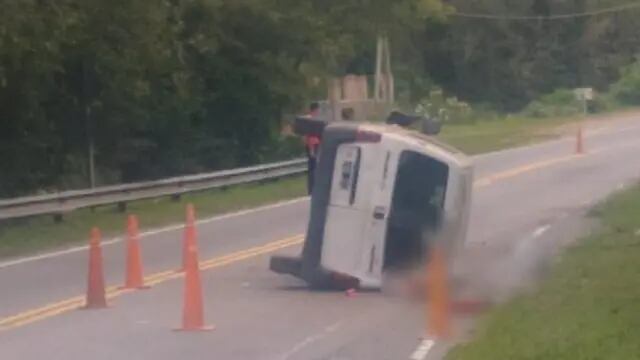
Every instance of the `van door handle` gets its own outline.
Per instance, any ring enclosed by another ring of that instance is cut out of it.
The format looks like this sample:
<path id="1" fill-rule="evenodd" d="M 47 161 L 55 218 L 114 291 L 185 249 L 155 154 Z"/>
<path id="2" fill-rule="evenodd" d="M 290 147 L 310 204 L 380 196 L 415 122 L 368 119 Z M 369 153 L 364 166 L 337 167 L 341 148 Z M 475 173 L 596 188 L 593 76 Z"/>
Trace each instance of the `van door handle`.
<path id="1" fill-rule="evenodd" d="M 374 213 L 373 215 L 374 219 L 378 220 L 382 220 L 385 219 L 386 213 L 385 209 L 381 207 L 377 207 L 374 209 Z"/>

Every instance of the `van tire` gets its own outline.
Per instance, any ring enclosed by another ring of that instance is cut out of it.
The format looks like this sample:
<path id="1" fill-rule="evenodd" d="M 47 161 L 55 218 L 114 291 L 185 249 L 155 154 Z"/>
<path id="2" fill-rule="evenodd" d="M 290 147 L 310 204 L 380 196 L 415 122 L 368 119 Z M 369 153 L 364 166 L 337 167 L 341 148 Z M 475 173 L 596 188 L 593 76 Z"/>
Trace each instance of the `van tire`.
<path id="1" fill-rule="evenodd" d="M 327 124 L 327 122 L 323 120 L 304 117 L 300 117 L 295 119 L 294 128 L 294 133 L 301 136 L 316 136 L 321 137 Z"/>
<path id="2" fill-rule="evenodd" d="M 270 264 L 269 268 L 274 272 L 281 274 L 285 274 L 292 275 L 297 277 L 301 277 L 302 263 L 301 259 L 292 257 L 282 256 L 273 256 L 270 260 Z"/>

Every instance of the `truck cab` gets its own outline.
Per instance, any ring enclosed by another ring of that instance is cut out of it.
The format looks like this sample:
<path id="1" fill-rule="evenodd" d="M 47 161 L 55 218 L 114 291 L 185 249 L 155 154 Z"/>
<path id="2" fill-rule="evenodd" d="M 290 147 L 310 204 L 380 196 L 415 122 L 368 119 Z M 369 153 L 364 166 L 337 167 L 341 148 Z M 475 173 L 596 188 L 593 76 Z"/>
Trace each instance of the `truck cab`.
<path id="1" fill-rule="evenodd" d="M 429 241 L 441 241 L 447 256 L 452 256 L 456 249 L 464 242 L 469 214 L 473 173 L 471 161 L 459 151 L 425 134 L 395 125 L 364 123 L 331 123 L 322 129 L 322 142 L 311 201 L 311 212 L 302 254 L 299 258 L 273 257 L 270 266 L 273 271 L 293 275 L 304 280 L 313 287 L 332 287 L 335 277 L 353 279 L 359 287 L 381 288 L 384 273 L 407 269 L 420 263 L 427 256 Z"/>

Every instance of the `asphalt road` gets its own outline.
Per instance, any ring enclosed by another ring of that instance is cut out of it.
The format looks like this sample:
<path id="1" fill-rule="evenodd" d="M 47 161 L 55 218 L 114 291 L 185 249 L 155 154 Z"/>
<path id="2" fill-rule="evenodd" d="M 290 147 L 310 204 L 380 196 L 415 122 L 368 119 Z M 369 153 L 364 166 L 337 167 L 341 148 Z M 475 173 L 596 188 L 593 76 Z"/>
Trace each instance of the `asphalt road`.
<path id="1" fill-rule="evenodd" d="M 296 279 L 269 273 L 268 258 L 272 252 L 296 253 L 307 221 L 308 203 L 304 198 L 291 202 L 202 221 L 198 224 L 200 257 L 204 262 L 203 281 L 207 319 L 217 330 L 200 333 L 178 333 L 170 331 L 181 323 L 182 281 L 172 270 L 180 267 L 182 230 L 177 226 L 146 233 L 142 242 L 145 270 L 154 284 L 151 290 L 123 293 L 111 288 L 112 308 L 98 311 L 79 311 L 86 280 L 87 249 L 77 248 L 29 258 L 0 262 L 0 359 L 153 359 L 409 359 L 420 345 L 424 320 L 421 308 L 406 301 L 379 293 L 359 293 L 354 298 L 338 292 L 310 292 Z M 464 279 L 461 292 L 469 296 L 499 300 L 499 295 L 526 281 L 531 272 L 563 244 L 583 230 L 583 215 L 587 209 L 613 191 L 640 178 L 640 119 L 626 118 L 589 126 L 585 143 L 587 155 L 574 156 L 574 138 L 565 138 L 538 145 L 483 155 L 476 158 L 476 185 L 467 247 L 463 250 L 457 263 L 457 276 Z M 108 284 L 117 285 L 123 281 L 124 251 L 122 242 L 116 239 L 104 245 L 105 270 Z M 436 344 L 429 355 L 435 358 L 443 352 L 447 344 Z M 143 225 L 145 214 L 138 214 Z"/>

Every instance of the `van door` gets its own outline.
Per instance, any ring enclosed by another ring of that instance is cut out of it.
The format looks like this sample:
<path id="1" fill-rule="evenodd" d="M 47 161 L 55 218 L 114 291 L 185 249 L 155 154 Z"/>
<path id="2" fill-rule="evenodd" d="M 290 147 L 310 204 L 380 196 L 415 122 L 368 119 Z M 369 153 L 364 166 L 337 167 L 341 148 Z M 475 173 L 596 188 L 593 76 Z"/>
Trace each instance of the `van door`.
<path id="1" fill-rule="evenodd" d="M 325 228 L 321 262 L 323 267 L 329 270 L 350 275 L 357 274 L 361 259 L 361 255 L 366 246 L 363 236 L 363 232 L 365 217 L 369 215 L 370 201 L 369 195 L 375 178 L 372 173 L 376 168 L 376 164 L 379 151 L 376 145 L 366 144 L 344 144 L 338 148 L 336 157 L 329 204 Z"/>

